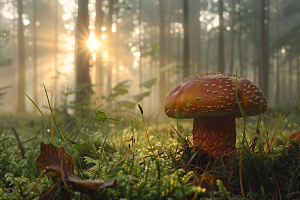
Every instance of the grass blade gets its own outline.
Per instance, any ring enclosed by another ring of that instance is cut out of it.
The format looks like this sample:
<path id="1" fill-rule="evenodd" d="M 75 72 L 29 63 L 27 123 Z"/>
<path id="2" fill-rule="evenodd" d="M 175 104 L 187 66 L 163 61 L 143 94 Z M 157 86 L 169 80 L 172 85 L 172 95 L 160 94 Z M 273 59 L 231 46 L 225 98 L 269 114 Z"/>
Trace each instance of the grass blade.
<path id="1" fill-rule="evenodd" d="M 66 142 L 61 133 L 59 129 L 58 128 L 57 124 L 54 117 L 52 108 L 50 102 L 47 92 L 45 85 L 43 84 L 47 99 L 48 103 L 52 116 L 52 121 L 54 121 L 54 123 L 58 132 L 60 135 L 62 139 L 62 140 L 64 143 L 67 149 L 68 149 L 66 143 Z M 52 129 L 53 131 L 53 128 Z"/>
<path id="2" fill-rule="evenodd" d="M 268 149 L 268 152 L 270 152 L 271 147 L 276 134 L 279 124 L 280 123 L 283 112 L 283 110 L 280 114 L 278 122 L 275 130 L 273 136 L 271 140 L 271 142 Z"/>
<path id="3" fill-rule="evenodd" d="M 46 119 L 42 112 L 33 100 L 26 94 L 25 94 L 27 98 L 31 101 L 38 110 L 43 117 L 46 122 L 48 121 Z"/>
<path id="4" fill-rule="evenodd" d="M 244 192 L 242 180 L 242 148 L 240 154 L 239 158 L 240 156 L 239 161 L 239 176 L 240 186 L 243 197 L 244 198 L 246 198 Z"/>

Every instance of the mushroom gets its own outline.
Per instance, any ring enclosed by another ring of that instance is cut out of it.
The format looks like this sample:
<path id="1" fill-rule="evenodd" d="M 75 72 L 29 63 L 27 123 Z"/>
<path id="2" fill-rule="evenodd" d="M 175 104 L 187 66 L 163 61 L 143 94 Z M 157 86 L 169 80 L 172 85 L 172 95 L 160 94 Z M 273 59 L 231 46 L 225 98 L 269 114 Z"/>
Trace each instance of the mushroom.
<path id="1" fill-rule="evenodd" d="M 235 119 L 242 116 L 238 105 L 235 88 L 236 76 L 234 75 L 219 73 L 204 73 L 187 77 L 177 83 L 170 91 L 167 96 L 165 103 L 165 112 L 168 117 L 181 119 L 188 118 L 194 118 L 193 129 L 193 145 L 196 146 L 201 144 L 202 153 L 207 153 L 216 158 L 229 153 L 236 149 L 236 132 Z M 245 116 L 254 116 L 264 113 L 267 109 L 267 100 L 258 87 L 244 77 L 238 76 L 237 81 L 237 88 L 238 98 Z"/>

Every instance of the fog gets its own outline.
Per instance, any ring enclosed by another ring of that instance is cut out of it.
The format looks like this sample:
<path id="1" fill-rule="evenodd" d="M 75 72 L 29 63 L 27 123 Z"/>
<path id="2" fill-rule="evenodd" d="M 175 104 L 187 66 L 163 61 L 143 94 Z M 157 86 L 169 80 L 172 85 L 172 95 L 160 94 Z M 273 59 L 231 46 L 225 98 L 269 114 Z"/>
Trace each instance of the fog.
<path id="1" fill-rule="evenodd" d="M 258 85 L 265 94 L 271 107 L 295 103 L 295 98 L 299 99 L 300 81 L 300 5 L 299 0 L 142 0 L 55 0 L 51 1 L 41 0 L 0 0 L 0 112 L 20 113 L 25 112 L 37 114 L 37 110 L 28 97 L 30 97 L 44 113 L 49 113 L 48 103 L 45 88 L 53 107 L 62 112 L 74 113 L 77 107 L 87 106 L 91 110 L 106 110 L 107 106 L 137 114 L 138 107 L 133 105 L 141 104 L 146 114 L 163 112 L 164 99 L 173 85 L 186 76 L 208 72 L 221 72 L 242 75 Z M 80 94 L 91 98 L 80 97 Z"/>

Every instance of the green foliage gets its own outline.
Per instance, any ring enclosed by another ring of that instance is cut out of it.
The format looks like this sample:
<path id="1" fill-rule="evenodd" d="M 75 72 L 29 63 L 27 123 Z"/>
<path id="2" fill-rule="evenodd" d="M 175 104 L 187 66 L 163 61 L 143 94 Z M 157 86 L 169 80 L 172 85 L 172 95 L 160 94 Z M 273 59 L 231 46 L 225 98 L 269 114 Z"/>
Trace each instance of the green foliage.
<path id="1" fill-rule="evenodd" d="M 143 86 L 149 89 L 151 89 L 151 87 L 155 85 L 159 79 L 158 77 L 154 77 L 154 78 L 148 80 L 144 82 L 139 85 L 141 88 Z"/>
<path id="2" fill-rule="evenodd" d="M 95 110 L 95 114 L 96 116 L 94 120 L 104 122 L 108 119 L 111 120 L 118 121 L 118 119 L 110 118 L 107 117 L 105 113 L 97 110 Z"/>
<path id="3" fill-rule="evenodd" d="M 160 44 L 159 43 L 155 43 L 153 47 L 152 46 L 152 50 L 141 54 L 141 57 L 145 57 L 150 56 L 153 58 L 157 56 L 160 46 Z"/>
<path id="4" fill-rule="evenodd" d="M 129 109 L 134 109 L 136 105 L 136 103 L 142 101 L 143 99 L 151 94 L 151 88 L 157 83 L 158 79 L 159 78 L 155 77 L 154 78 L 147 80 L 139 85 L 141 86 L 139 87 L 145 87 L 149 89 L 149 90 L 136 95 L 130 96 L 132 98 L 136 101 L 134 102 L 127 100 L 119 100 L 117 97 L 123 96 L 127 94 L 132 82 L 131 80 L 127 80 L 123 81 L 122 82 L 117 84 L 113 89 L 114 92 L 107 97 L 108 98 L 102 97 L 108 102 L 113 102 L 109 104 L 111 105 L 109 106 L 114 107 L 118 109 L 122 107 Z"/>
<path id="5" fill-rule="evenodd" d="M 136 102 L 142 101 L 144 97 L 146 97 L 150 95 L 150 91 L 142 93 L 141 94 L 135 95 L 133 97 Z"/>
<path id="6" fill-rule="evenodd" d="M 119 101 L 111 105 L 119 107 L 124 107 L 128 109 L 134 109 L 134 108 L 136 105 L 136 103 L 129 101 L 125 100 L 123 101 Z"/>
<path id="7" fill-rule="evenodd" d="M 126 80 L 124 81 L 123 81 L 117 84 L 113 89 L 114 93 L 113 93 L 109 95 L 107 100 L 111 100 L 116 98 L 117 96 L 124 95 L 128 93 L 128 88 L 129 88 L 131 84 L 131 80 Z"/>
<path id="8" fill-rule="evenodd" d="M 201 200 L 211 200 L 216 199 L 214 200 L 219 199 L 228 200 L 237 199 L 235 198 L 231 198 L 230 196 L 230 192 L 227 191 L 221 180 L 217 180 L 217 185 L 219 189 L 218 191 L 214 191 L 214 192 L 210 194 L 210 198 L 201 198 Z"/>
<path id="9" fill-rule="evenodd" d="M 130 118 L 131 124 L 121 125 L 124 117 L 116 120 L 115 116 L 108 118 L 106 113 L 99 111 L 95 111 L 95 121 L 88 123 L 84 123 L 81 118 L 74 117 L 75 121 L 70 125 L 64 125 L 64 118 L 55 120 L 60 132 L 55 129 L 53 142 L 56 146 L 63 145 L 60 140 L 60 134 L 66 141 L 67 150 L 73 157 L 75 168 L 75 175 L 84 180 L 114 180 L 119 177 L 121 180 L 118 186 L 112 189 L 105 189 L 93 192 L 68 184 L 68 188 L 62 184 L 55 187 L 49 198 L 54 199 L 185 199 L 231 199 L 242 198 L 239 170 L 239 153 L 242 148 L 241 180 L 246 197 L 253 199 L 271 199 L 274 195 L 281 195 L 282 199 L 294 199 L 299 197 L 300 163 L 299 145 L 290 139 L 291 146 L 288 150 L 282 146 L 266 151 L 267 147 L 265 139 L 257 136 L 255 148 L 248 148 L 247 142 L 241 143 L 233 159 L 222 158 L 213 162 L 210 157 L 201 155 L 201 147 L 190 147 L 189 138 L 183 135 L 184 128 L 179 125 L 177 139 L 172 135 L 166 133 L 157 128 L 162 122 L 153 126 L 146 124 L 143 118 L 145 114 L 142 106 L 138 104 L 139 110 L 142 115 L 142 119 Z M 40 173 L 35 166 L 35 161 L 40 151 L 39 147 L 40 142 L 49 141 L 51 119 L 45 115 L 36 120 L 33 126 L 25 120 L 31 120 L 27 115 L 22 119 L 14 118 L 14 122 L 23 121 L 23 123 L 14 124 L 25 152 L 26 159 L 21 158 L 20 148 L 10 128 L 6 126 L 8 117 L 3 117 L 0 126 L 0 199 L 33 199 L 45 194 L 60 178 L 48 173 L 43 175 L 35 193 L 32 189 Z M 192 183 L 195 178 L 195 169 L 199 174 L 204 171 L 214 176 L 230 177 L 230 184 L 234 190 L 228 190 L 225 182 L 216 181 L 217 189 L 213 190 L 211 186 L 207 185 L 200 186 Z M 247 123 L 247 131 L 251 132 L 251 129 L 257 129 L 257 118 L 252 125 Z M 296 114 L 284 115 L 290 120 L 299 119 Z M 260 130 L 265 128 L 265 123 L 259 118 Z M 288 129 L 294 130 L 293 127 L 286 125 L 288 121 L 282 120 Z M 31 140 L 35 135 L 39 137 L 35 140 Z M 282 133 L 285 128 L 281 128 Z"/>

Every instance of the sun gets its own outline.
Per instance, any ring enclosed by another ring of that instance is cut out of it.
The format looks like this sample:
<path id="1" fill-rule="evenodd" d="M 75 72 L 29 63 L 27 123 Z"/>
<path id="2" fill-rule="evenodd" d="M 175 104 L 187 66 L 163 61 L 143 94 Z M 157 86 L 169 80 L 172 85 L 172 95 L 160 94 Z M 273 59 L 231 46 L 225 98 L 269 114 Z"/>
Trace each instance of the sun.
<path id="1" fill-rule="evenodd" d="M 87 45 L 91 51 L 93 51 L 98 48 L 98 42 L 95 37 L 95 33 L 92 31 L 91 30 L 90 36 L 87 42 Z"/>

